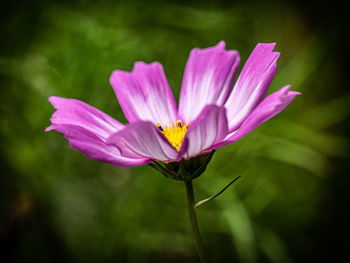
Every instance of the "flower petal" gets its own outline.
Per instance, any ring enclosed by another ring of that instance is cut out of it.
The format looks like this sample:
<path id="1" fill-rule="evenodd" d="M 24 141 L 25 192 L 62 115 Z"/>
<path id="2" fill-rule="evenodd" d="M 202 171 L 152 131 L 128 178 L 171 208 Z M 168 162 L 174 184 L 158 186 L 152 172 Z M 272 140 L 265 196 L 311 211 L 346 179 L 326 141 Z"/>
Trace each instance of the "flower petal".
<path id="1" fill-rule="evenodd" d="M 213 105 L 209 105 L 204 108 L 200 114 L 190 125 L 188 131 L 185 136 L 184 141 L 184 145 L 186 145 L 187 149 L 183 156 L 185 158 L 198 154 L 203 151 L 207 149 L 215 143 L 224 139 L 228 132 L 228 124 L 226 116 L 226 108 Z M 182 149 L 179 151 L 182 152 Z"/>
<path id="2" fill-rule="evenodd" d="M 82 127 L 94 133 L 100 137 L 106 139 L 113 133 L 119 130 L 125 126 L 119 122 L 108 115 L 97 109 L 81 101 L 73 99 L 69 99 L 60 97 L 50 96 L 49 101 L 57 111 L 52 115 L 51 119 L 50 119 L 53 125 L 71 124 Z M 46 130 L 48 131 L 54 128 L 50 125 Z"/>
<path id="3" fill-rule="evenodd" d="M 175 148 L 171 146 L 171 145 L 155 125 L 148 121 L 140 121 L 138 122 L 132 123 L 127 126 L 122 130 L 111 135 L 107 140 L 107 144 L 116 146 L 121 152 L 123 156 L 126 156 L 132 158 L 139 156 L 143 156 L 144 157 L 162 161 L 177 160 L 178 153 Z"/>
<path id="4" fill-rule="evenodd" d="M 243 68 L 241 73 L 238 78 L 230 95 L 225 104 L 227 111 L 227 117 L 229 121 L 229 130 L 232 131 L 236 130 L 242 122 L 250 113 L 262 100 L 265 96 L 269 86 L 277 69 L 276 63 L 279 56 L 279 52 L 273 52 L 276 43 L 264 44 L 259 42 L 251 54 Z"/>
<path id="5" fill-rule="evenodd" d="M 196 48 L 192 50 L 186 65 L 179 102 L 179 118 L 187 123 L 192 122 L 203 109 L 206 105 L 215 104 L 220 106 L 224 104 L 232 88 L 234 76 L 240 61 L 239 55 L 237 51 L 231 50 L 229 51 L 225 50 L 225 44 L 222 40 L 217 46 L 204 49 L 200 49 Z"/>
<path id="6" fill-rule="evenodd" d="M 296 95 L 301 94 L 298 92 L 290 91 L 290 86 L 286 86 L 278 91 L 273 93 L 265 98 L 251 113 L 244 121 L 239 129 L 235 131 L 230 134 L 220 143 L 216 144 L 213 148 L 217 149 L 238 140 L 244 136 L 252 131 L 260 125 L 273 117 L 278 114 L 282 111 L 292 102 Z"/>
<path id="7" fill-rule="evenodd" d="M 78 126 L 72 125 L 65 125 L 59 125 L 54 129 L 60 132 L 65 134 L 65 138 L 69 140 L 70 147 L 77 150 L 83 154 L 88 158 L 104 162 L 118 166 L 125 167 L 130 167 L 142 165 L 152 162 L 148 158 L 144 158 L 139 156 L 135 156 L 132 158 L 122 156 L 118 148 L 114 146 L 107 145 L 105 140 L 103 140 L 90 131 Z"/>
<path id="8" fill-rule="evenodd" d="M 46 128 L 46 131 L 55 130 L 65 135 L 65 137 L 69 142 L 71 147 L 79 151 L 89 158 L 119 166 L 126 166 L 126 167 L 142 165 L 150 162 L 150 160 L 139 156 L 132 159 L 133 158 L 122 157 L 119 150 L 115 147 L 106 145 L 107 138 L 113 133 L 123 128 L 125 126 L 108 115 L 89 105 L 79 100 L 56 97 L 50 97 L 49 100 L 56 110 L 51 119 L 52 125 Z"/>
<path id="9" fill-rule="evenodd" d="M 110 82 L 126 117 L 130 123 L 142 120 L 145 121 L 150 121 L 155 124 L 168 125 L 171 121 L 175 121 L 177 113 L 176 104 L 174 97 L 166 79 L 162 66 L 156 62 L 148 65 L 142 62 L 136 62 L 133 70 L 131 73 L 118 70 L 113 72 L 110 78 Z"/>

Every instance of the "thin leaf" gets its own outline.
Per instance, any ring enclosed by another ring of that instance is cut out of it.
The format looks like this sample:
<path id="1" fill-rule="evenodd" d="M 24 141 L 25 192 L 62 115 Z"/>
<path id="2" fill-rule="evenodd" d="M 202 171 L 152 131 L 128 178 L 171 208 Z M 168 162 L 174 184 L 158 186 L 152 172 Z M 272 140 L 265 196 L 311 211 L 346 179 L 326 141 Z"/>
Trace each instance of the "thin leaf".
<path id="1" fill-rule="evenodd" d="M 204 199 L 200 201 L 195 204 L 195 207 L 197 207 L 217 197 L 224 192 L 227 188 L 241 177 L 242 176 L 239 176 L 237 177 L 221 190 L 221 191 L 214 195 L 208 198 Z"/>

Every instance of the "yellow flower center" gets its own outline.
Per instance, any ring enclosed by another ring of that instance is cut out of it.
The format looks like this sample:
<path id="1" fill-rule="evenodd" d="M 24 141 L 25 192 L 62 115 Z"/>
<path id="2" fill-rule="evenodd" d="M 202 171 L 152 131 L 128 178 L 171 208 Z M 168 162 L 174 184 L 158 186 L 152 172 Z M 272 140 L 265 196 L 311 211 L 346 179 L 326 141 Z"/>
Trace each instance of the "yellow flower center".
<path id="1" fill-rule="evenodd" d="M 182 121 L 178 120 L 176 123 L 172 122 L 171 121 L 171 125 L 163 127 L 158 123 L 157 122 L 157 126 L 167 139 L 174 148 L 178 151 L 180 151 L 181 145 L 183 141 L 185 135 L 190 124 L 183 125 Z"/>

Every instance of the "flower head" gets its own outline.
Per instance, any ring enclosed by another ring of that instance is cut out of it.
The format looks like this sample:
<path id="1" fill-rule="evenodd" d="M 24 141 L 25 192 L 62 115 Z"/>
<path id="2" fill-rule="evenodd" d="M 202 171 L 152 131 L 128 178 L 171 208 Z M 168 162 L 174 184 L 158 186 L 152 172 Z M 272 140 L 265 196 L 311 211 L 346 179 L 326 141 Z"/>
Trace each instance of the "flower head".
<path id="1" fill-rule="evenodd" d="M 281 112 L 294 98 L 299 92 L 290 91 L 288 85 L 266 97 L 265 97 L 269 86 L 276 71 L 279 53 L 273 51 L 275 44 L 258 44 L 251 54 L 234 85 L 234 77 L 240 62 L 238 51 L 225 49 L 225 44 L 222 40 L 218 45 L 205 49 L 193 49 L 187 63 L 182 84 L 178 107 L 167 81 L 161 64 L 155 62 L 150 65 L 137 61 L 132 72 L 128 72 L 117 70 L 112 73 L 110 81 L 124 113 L 129 123 L 125 125 L 95 108 L 77 100 L 51 96 L 49 100 L 56 110 L 51 119 L 52 124 L 45 131 L 54 130 L 64 134 L 72 147 L 90 158 L 120 166 L 135 166 L 147 164 L 153 161 L 161 161 L 167 164 L 195 158 L 200 155 L 205 155 L 216 149 L 232 143 L 249 133 L 261 124 Z"/>

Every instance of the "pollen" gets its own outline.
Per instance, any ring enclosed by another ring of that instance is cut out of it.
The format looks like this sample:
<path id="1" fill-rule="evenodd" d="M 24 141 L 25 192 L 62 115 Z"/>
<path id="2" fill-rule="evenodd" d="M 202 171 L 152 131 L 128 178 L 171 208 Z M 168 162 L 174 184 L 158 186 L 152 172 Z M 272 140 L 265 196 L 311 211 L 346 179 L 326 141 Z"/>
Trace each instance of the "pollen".
<path id="1" fill-rule="evenodd" d="M 179 152 L 185 135 L 187 131 L 190 124 L 183 125 L 182 121 L 178 120 L 176 123 L 172 122 L 169 126 L 162 127 L 158 122 L 157 126 L 161 132 L 175 149 Z"/>

